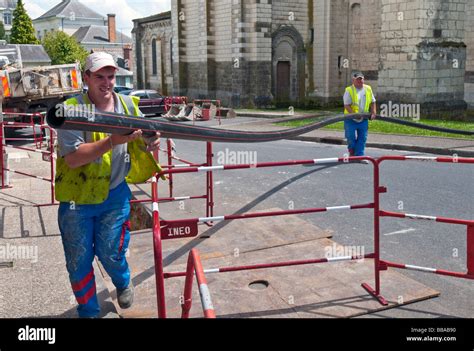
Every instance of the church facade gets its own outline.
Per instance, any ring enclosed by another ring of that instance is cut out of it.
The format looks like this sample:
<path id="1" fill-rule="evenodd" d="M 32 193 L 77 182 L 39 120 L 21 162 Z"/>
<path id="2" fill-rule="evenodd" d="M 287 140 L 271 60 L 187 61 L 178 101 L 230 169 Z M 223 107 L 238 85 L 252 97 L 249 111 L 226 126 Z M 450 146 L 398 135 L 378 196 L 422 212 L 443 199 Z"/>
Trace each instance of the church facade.
<path id="1" fill-rule="evenodd" d="M 254 106 L 267 106 L 276 101 L 298 104 L 313 101 L 322 104 L 340 103 L 345 86 L 351 85 L 351 73 L 356 70 L 364 73 L 367 84 L 372 85 L 379 101 L 420 105 L 423 111 L 459 111 L 474 105 L 474 2 L 466 0 L 211 0 L 173 0 L 171 12 L 134 20 L 135 70 L 135 87 L 157 89 L 165 94 L 186 95 L 192 98 L 221 99 L 224 104 L 235 107 Z"/>

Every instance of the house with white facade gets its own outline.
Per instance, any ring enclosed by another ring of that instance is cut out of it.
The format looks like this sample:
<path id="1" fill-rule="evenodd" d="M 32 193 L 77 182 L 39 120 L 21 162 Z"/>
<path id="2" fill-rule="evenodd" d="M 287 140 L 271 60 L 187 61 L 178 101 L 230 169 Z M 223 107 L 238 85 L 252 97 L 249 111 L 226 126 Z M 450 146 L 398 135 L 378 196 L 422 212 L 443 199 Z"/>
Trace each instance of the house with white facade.
<path id="1" fill-rule="evenodd" d="M 0 0 L 0 20 L 4 22 L 3 23 L 5 30 L 5 36 L 7 40 L 10 37 L 13 18 L 13 12 L 15 9 L 17 4 L 17 0 Z"/>
<path id="2" fill-rule="evenodd" d="M 74 38 L 82 46 L 89 52 L 93 52 L 102 51 L 110 53 L 116 59 L 117 63 L 120 68 L 117 75 L 117 85 L 133 87 L 132 56 L 132 39 L 128 36 L 116 30 L 116 23 L 115 14 L 108 14 L 106 17 L 89 8 L 77 0 L 62 0 L 61 2 L 39 17 L 33 20 L 33 24 L 35 29 L 37 38 L 40 40 L 48 33 L 57 30 L 63 31 Z"/>

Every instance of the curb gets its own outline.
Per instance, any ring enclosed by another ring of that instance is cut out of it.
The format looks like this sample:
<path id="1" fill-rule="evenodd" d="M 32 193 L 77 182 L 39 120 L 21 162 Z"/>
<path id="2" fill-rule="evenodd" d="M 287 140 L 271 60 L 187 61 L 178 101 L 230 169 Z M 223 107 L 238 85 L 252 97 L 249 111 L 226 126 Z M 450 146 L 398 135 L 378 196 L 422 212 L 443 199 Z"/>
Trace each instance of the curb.
<path id="1" fill-rule="evenodd" d="M 455 154 L 460 157 L 474 157 L 474 151 L 470 151 L 429 147 L 413 145 L 392 144 L 384 143 L 367 142 L 366 147 L 371 147 L 375 148 L 395 150 L 406 151 L 412 151 L 416 152 L 452 156 Z M 320 137 L 302 136 L 298 136 L 287 140 L 294 140 L 310 142 L 314 142 L 330 144 L 337 145 L 346 145 L 345 139 L 336 137 Z"/>
<path id="2" fill-rule="evenodd" d="M 392 144 L 387 143 L 367 142 L 366 146 L 375 148 L 384 149 L 416 152 L 450 156 L 456 155 L 460 157 L 474 157 L 474 151 L 468 151 L 462 150 L 431 147 L 414 145 Z M 318 115 L 306 115 L 291 116 L 280 114 L 260 114 L 256 115 L 251 113 L 244 113 L 237 113 L 237 117 L 252 117 L 266 119 L 272 119 L 272 123 L 302 120 L 310 118 L 317 118 Z M 346 142 L 344 138 L 330 136 L 326 137 L 296 136 L 287 140 L 294 140 L 310 142 L 315 142 L 336 145 L 346 145 Z"/>
<path id="3" fill-rule="evenodd" d="M 321 117 L 326 115 L 324 113 L 312 114 L 301 114 L 289 115 L 288 113 L 284 114 L 257 114 L 242 112 L 244 113 L 237 113 L 237 117 L 254 118 L 260 118 L 266 120 L 270 119 L 272 123 L 276 123 L 292 121 L 297 121 L 312 118 L 316 118 Z"/>

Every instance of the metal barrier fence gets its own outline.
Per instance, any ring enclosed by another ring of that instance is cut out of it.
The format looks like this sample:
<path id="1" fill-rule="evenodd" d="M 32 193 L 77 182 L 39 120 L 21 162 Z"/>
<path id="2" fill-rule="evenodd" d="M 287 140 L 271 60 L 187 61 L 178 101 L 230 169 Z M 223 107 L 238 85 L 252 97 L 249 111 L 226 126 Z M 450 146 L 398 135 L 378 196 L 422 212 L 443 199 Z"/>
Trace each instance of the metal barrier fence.
<path id="1" fill-rule="evenodd" d="M 301 265 L 356 260 L 363 258 L 369 258 L 374 260 L 374 273 L 375 289 L 365 282 L 360 285 L 383 305 L 389 305 L 381 293 L 380 271 L 385 270 L 389 267 L 411 269 L 462 278 L 474 279 L 474 220 L 468 220 L 390 212 L 380 209 L 380 195 L 387 192 L 387 188 L 380 185 L 380 164 L 385 161 L 393 161 L 416 160 L 458 164 L 474 164 L 474 158 L 441 157 L 403 156 L 388 156 L 377 159 L 366 157 L 335 158 L 295 161 L 260 163 L 251 165 L 230 165 L 206 167 L 192 167 L 180 169 L 170 169 L 162 172 L 158 176 L 173 173 L 191 173 L 286 166 L 305 165 L 318 165 L 340 163 L 351 163 L 366 160 L 373 164 L 373 202 L 365 204 L 350 205 L 282 211 L 252 213 L 237 215 L 217 216 L 176 220 L 160 220 L 159 216 L 158 197 L 156 179 L 154 177 L 152 194 L 153 206 L 153 232 L 158 314 L 159 318 L 166 318 L 165 290 L 164 281 L 168 278 L 189 276 L 189 269 L 185 272 L 163 272 L 162 240 L 198 236 L 198 223 L 274 216 L 313 213 L 332 211 L 367 209 L 374 209 L 374 239 L 373 252 L 362 256 L 349 256 L 330 258 L 320 258 L 296 261 L 265 263 L 245 266 L 223 267 L 204 270 L 202 273 L 207 274 Z M 386 261 L 380 258 L 380 217 L 392 217 L 431 220 L 444 223 L 467 225 L 467 273 L 453 272 L 438 269 L 414 266 Z M 183 305 L 183 310 L 188 310 L 188 302 L 185 308 Z"/>
<path id="2" fill-rule="evenodd" d="M 173 173 L 169 173 L 168 178 L 168 183 L 169 197 L 162 197 L 158 199 L 158 203 L 182 201 L 187 200 L 205 199 L 206 216 L 213 216 L 214 206 L 214 197 L 213 176 L 211 171 L 206 173 L 206 194 L 200 195 L 174 196 L 174 184 Z M 161 164 L 161 167 L 165 170 L 176 169 L 188 167 L 212 167 L 213 163 L 213 146 L 212 142 L 206 142 L 206 162 L 198 164 L 186 160 L 175 155 L 174 151 L 173 142 L 171 139 L 167 139 L 166 146 L 167 144 L 167 149 L 160 148 L 159 151 L 160 151 L 166 154 L 168 164 Z M 144 200 L 131 200 L 131 203 L 147 203 L 154 202 L 150 199 Z M 160 162 L 158 150 L 153 153 L 155 158 L 158 162 Z M 180 164 L 174 164 L 173 160 L 181 162 Z"/>
<path id="3" fill-rule="evenodd" d="M 189 314 L 192 304 L 192 290 L 194 273 L 196 274 L 196 278 L 198 285 L 201 301 L 205 318 L 216 318 L 214 308 L 211 300 L 211 296 L 209 291 L 207 282 L 198 251 L 196 249 L 192 249 L 189 254 L 186 273 L 185 287 L 183 295 L 182 314 L 182 318 L 189 318 Z"/>
<path id="4" fill-rule="evenodd" d="M 28 113 L 10 113 L 4 112 L 0 121 L 0 153 L 1 157 L 0 166 L 0 173 L 2 176 L 1 188 L 12 187 L 5 183 L 5 175 L 8 172 L 19 174 L 25 176 L 42 180 L 50 183 L 51 197 L 51 202 L 35 206 L 48 206 L 55 205 L 54 190 L 54 175 L 55 171 L 54 164 L 55 155 L 54 150 L 54 142 L 56 134 L 54 130 L 44 123 L 44 114 L 40 113 L 26 114 Z M 43 154 L 42 155 L 43 160 L 50 163 L 50 178 L 47 178 L 15 170 L 10 167 L 6 164 L 6 148 L 10 148 Z M 4 134 L 4 128 L 32 128 L 33 138 L 18 138 L 6 137 Z M 8 145 L 6 141 L 33 141 L 35 145 L 35 149 L 22 146 L 12 145 Z M 8 119 L 14 119 L 20 117 L 31 118 L 29 123 L 10 121 Z M 46 140 L 48 142 L 47 151 L 42 150 L 43 144 Z M 36 128 L 40 127 L 40 132 L 38 136 Z M 39 119 L 39 124 L 35 123 L 35 119 Z M 46 136 L 43 135 L 43 131 L 47 131 Z"/>
<path id="5" fill-rule="evenodd" d="M 155 273 L 157 289 L 157 296 L 158 316 L 166 319 L 166 310 L 164 280 L 180 276 L 186 276 L 186 272 L 163 272 L 162 251 L 162 240 L 187 237 L 194 237 L 198 235 L 198 224 L 202 223 L 262 217 L 302 214 L 335 211 L 346 211 L 364 209 L 375 209 L 375 203 L 348 205 L 319 208 L 311 208 L 282 211 L 249 213 L 237 215 L 216 216 L 176 220 L 159 220 L 159 214 L 157 186 L 155 185 L 152 192 L 153 201 L 153 234 L 155 254 Z M 321 165 L 343 163 L 352 163 L 366 160 L 374 164 L 374 174 L 376 170 L 376 161 L 369 157 L 352 157 L 350 158 L 334 158 L 263 163 L 240 165 L 229 165 L 206 167 L 194 167 L 179 169 L 172 169 L 161 172 L 158 176 L 173 173 L 194 173 L 214 171 L 226 171 L 242 169 L 249 169 L 306 165 Z M 249 266 L 227 267 L 204 270 L 205 274 L 268 268 L 343 261 L 358 260 L 364 258 L 374 258 L 379 256 L 378 251 L 360 256 L 351 256 L 282 262 L 266 263 Z"/>
<path id="6" fill-rule="evenodd" d="M 398 263 L 381 260 L 375 263 L 376 277 L 379 277 L 379 270 L 385 270 L 389 267 L 419 271 L 442 275 L 468 279 L 474 279 L 474 220 L 469 220 L 436 216 L 403 213 L 387 211 L 379 209 L 376 224 L 377 238 L 380 232 L 379 226 L 380 224 L 380 217 L 385 217 L 404 218 L 414 220 L 426 220 L 441 223 L 462 225 L 466 226 L 467 232 L 467 260 L 466 258 L 467 273 L 449 271 L 447 270 Z M 381 162 L 392 161 L 418 161 L 457 164 L 474 164 L 474 159 L 470 158 L 446 157 L 407 156 L 386 156 L 378 159 L 377 164 L 379 169 Z M 368 291 L 372 294 L 378 295 L 380 291 L 380 283 L 377 278 L 377 286 L 375 291 L 366 287 Z M 388 190 L 384 187 L 379 187 L 378 197 Z"/>

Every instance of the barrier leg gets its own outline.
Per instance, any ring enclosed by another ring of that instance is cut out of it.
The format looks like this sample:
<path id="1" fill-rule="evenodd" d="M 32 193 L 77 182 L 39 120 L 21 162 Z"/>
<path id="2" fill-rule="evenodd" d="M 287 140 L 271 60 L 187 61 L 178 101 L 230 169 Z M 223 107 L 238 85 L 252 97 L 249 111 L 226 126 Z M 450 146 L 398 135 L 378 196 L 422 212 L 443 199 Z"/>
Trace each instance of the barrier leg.
<path id="1" fill-rule="evenodd" d="M 155 275 L 157 295 L 158 317 L 161 318 L 166 318 L 165 290 L 164 287 L 163 260 L 161 234 L 160 225 L 158 203 L 157 178 L 154 176 L 152 184 L 153 212 L 153 241 L 154 249 L 155 271 Z"/>
<path id="2" fill-rule="evenodd" d="M 192 304 L 192 292 L 194 273 L 193 255 L 189 253 L 188 257 L 186 273 L 185 286 L 184 293 L 183 297 L 182 312 L 181 318 L 189 318 L 189 315 Z"/>
<path id="3" fill-rule="evenodd" d="M 4 181 L 5 176 L 4 167 L 5 169 L 4 162 L 5 159 L 4 154 L 4 149 L 3 145 L 4 141 L 4 135 L 3 137 L 4 130 L 3 117 L 2 115 L 2 120 L 0 124 L 0 151 L 1 163 L 0 161 L 1 167 L 2 187 L 2 189 L 5 188 L 5 179 Z"/>
<path id="4" fill-rule="evenodd" d="M 380 193 L 385 192 L 384 188 L 380 188 L 379 169 L 379 163 L 375 161 L 374 166 L 374 258 L 375 290 L 366 283 L 363 283 L 362 286 L 365 290 L 379 301 L 379 303 L 385 306 L 389 304 L 388 303 L 383 296 L 380 295 L 380 227 Z"/>
<path id="5" fill-rule="evenodd" d="M 51 184 L 51 204 L 55 204 L 55 193 L 54 184 L 55 176 L 54 157 L 54 145 L 53 138 L 54 132 L 51 128 L 50 131 L 50 156 Z"/>
<path id="6" fill-rule="evenodd" d="M 468 225 L 467 228 L 467 274 L 473 276 L 474 276 L 474 225 Z"/>
<path id="7" fill-rule="evenodd" d="M 171 166 L 173 165 L 172 151 L 172 147 L 171 140 L 169 139 L 167 139 L 167 147 L 168 165 Z M 173 173 L 170 173 L 169 176 L 169 197 L 173 197 Z"/>
<path id="8" fill-rule="evenodd" d="M 206 187 L 206 216 L 208 217 L 212 217 L 214 213 L 213 210 L 214 210 L 213 191 L 213 171 L 208 171 L 206 177 L 206 182 L 207 180 Z M 211 142 L 207 142 L 207 151 L 206 155 L 207 161 L 206 163 L 209 167 L 213 165 L 213 149 L 212 144 Z"/>

